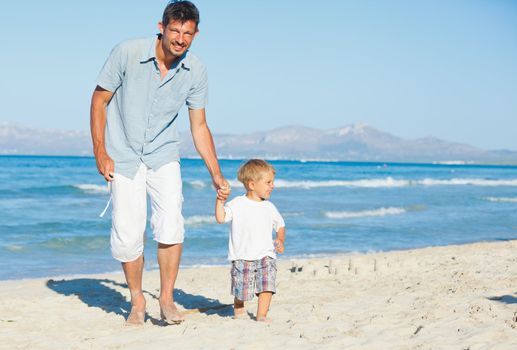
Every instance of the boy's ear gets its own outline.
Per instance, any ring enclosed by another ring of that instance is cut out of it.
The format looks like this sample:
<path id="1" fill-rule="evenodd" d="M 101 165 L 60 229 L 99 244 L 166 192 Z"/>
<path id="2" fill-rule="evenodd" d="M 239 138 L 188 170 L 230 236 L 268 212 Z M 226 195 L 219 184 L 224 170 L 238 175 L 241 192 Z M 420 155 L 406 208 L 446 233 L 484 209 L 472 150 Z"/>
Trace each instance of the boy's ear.
<path id="1" fill-rule="evenodd" d="M 250 190 L 254 190 L 255 185 L 254 181 L 249 181 L 248 183 L 248 187 Z"/>

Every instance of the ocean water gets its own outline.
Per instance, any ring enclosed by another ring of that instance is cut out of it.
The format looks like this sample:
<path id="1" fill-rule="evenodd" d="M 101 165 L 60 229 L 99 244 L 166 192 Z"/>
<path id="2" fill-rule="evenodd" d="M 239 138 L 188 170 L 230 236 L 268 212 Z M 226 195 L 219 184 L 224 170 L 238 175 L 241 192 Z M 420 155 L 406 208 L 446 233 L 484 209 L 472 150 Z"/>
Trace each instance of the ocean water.
<path id="1" fill-rule="evenodd" d="M 286 252 L 283 257 L 321 256 L 338 253 L 383 251 L 472 242 L 517 239 L 517 166 L 493 166 L 287 161 L 271 161 L 277 170 L 276 187 L 271 198 L 286 220 Z M 97 173 L 94 159 L 87 157 L 38 157 L 0 156 L 0 280 L 87 273 L 119 271 L 121 266 L 111 257 L 109 247 L 110 209 L 104 218 L 98 217 L 109 197 L 105 182 Z M 214 195 L 209 176 L 201 160 L 182 160 L 184 208 L 186 231 L 182 266 L 226 264 L 228 226 L 216 224 L 213 215 Z M 235 176 L 240 160 L 221 160 L 224 175 L 232 182 L 233 196 L 245 193 Z M 148 226 L 145 252 L 147 269 L 156 269 L 156 246 Z"/>

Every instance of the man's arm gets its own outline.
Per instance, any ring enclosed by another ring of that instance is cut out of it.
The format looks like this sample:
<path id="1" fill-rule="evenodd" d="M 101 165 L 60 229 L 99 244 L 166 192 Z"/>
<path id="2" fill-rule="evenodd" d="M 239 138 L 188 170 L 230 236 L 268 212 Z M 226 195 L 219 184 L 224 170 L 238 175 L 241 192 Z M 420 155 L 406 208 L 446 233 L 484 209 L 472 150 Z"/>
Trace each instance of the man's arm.
<path id="1" fill-rule="evenodd" d="M 193 139 L 196 149 L 204 161 L 207 168 L 212 178 L 213 183 L 217 193 L 217 198 L 223 201 L 227 199 L 230 193 L 230 188 L 229 184 L 222 174 L 220 169 L 212 136 L 207 124 L 206 119 L 205 108 L 201 109 L 189 109 L 190 126 Z"/>
<path id="2" fill-rule="evenodd" d="M 102 174 L 107 181 L 112 181 L 113 179 L 112 175 L 114 171 L 114 162 L 109 156 L 106 151 L 105 144 L 106 107 L 113 95 L 113 93 L 98 86 L 97 85 L 92 96 L 90 114 L 90 124 L 94 155 L 95 156 L 97 168 L 100 174 Z"/>

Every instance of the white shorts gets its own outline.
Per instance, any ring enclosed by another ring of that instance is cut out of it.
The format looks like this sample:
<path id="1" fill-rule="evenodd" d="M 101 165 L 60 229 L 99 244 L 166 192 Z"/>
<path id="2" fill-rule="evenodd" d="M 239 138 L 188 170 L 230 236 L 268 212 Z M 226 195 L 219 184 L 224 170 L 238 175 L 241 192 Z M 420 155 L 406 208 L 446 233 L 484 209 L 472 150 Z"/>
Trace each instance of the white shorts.
<path id="1" fill-rule="evenodd" d="M 114 258 L 122 262 L 130 262 L 136 260 L 144 251 L 145 230 L 147 217 L 147 193 L 151 202 L 151 226 L 155 241 L 165 244 L 176 244 L 183 243 L 184 237 L 184 220 L 181 212 L 183 199 L 182 192 L 182 182 L 179 162 L 171 162 L 154 171 L 142 163 L 134 179 L 130 179 L 120 174 L 114 173 L 114 179 L 111 183 L 112 213 L 111 250 Z"/>

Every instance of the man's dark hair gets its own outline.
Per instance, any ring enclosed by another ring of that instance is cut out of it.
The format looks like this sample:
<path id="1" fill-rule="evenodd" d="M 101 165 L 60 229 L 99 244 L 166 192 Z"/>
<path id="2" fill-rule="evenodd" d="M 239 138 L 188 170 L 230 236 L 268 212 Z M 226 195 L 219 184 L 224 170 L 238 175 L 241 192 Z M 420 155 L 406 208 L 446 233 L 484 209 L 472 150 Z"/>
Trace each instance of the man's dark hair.
<path id="1" fill-rule="evenodd" d="M 197 27 L 200 21 L 199 16 L 199 12 L 196 6 L 192 2 L 184 0 L 173 0 L 168 3 L 163 13 L 162 20 L 163 25 L 167 26 L 171 20 L 175 20 L 183 23 L 187 21 L 194 21 Z"/>

